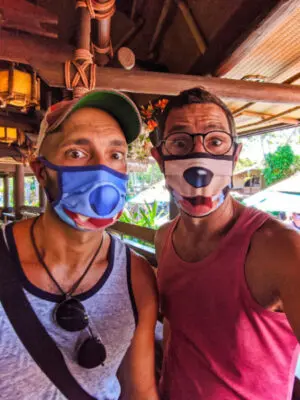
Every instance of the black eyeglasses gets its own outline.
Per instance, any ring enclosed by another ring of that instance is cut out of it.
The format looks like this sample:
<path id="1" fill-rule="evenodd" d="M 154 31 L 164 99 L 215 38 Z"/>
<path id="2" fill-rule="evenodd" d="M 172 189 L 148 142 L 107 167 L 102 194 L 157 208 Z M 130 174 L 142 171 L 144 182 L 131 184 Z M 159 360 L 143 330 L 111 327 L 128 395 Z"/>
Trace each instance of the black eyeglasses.
<path id="1" fill-rule="evenodd" d="M 204 133 L 200 133 L 192 134 L 184 132 L 172 133 L 164 140 L 162 142 L 164 145 L 166 150 L 170 155 L 177 156 L 183 156 L 193 152 L 195 147 L 196 139 L 199 135 L 202 139 L 202 143 L 204 148 L 207 153 L 214 155 L 224 155 L 229 152 L 233 145 L 234 141 L 232 136 L 229 132 L 215 130 Z"/>
<path id="2" fill-rule="evenodd" d="M 99 337 L 94 334 L 89 324 L 89 319 L 86 310 L 80 301 L 74 297 L 67 298 L 57 305 L 53 312 L 53 317 L 57 325 L 58 325 L 63 329 L 70 332 L 74 332 L 86 330 L 90 336 L 80 344 L 76 350 L 78 364 L 83 367 L 89 369 L 94 368 L 100 365 L 103 365 L 106 358 L 106 350 Z"/>

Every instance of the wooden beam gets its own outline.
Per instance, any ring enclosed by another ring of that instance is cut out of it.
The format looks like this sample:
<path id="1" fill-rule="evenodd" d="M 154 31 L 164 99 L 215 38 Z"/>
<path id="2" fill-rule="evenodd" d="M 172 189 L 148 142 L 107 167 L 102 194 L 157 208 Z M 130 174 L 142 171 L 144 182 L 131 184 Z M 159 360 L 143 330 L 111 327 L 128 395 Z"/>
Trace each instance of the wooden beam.
<path id="1" fill-rule="evenodd" d="M 268 36 L 290 16 L 299 6 L 299 0 L 281 0 L 262 21 L 255 26 L 253 31 L 250 34 L 239 46 L 235 51 L 231 53 L 227 59 L 221 64 L 217 71 L 217 76 L 222 76 L 229 72 L 232 68 L 236 65 L 251 51 L 259 46 L 262 42 L 266 40 Z"/>
<path id="2" fill-rule="evenodd" d="M 14 29 L 21 31 L 43 36 L 57 38 L 58 36 L 56 32 L 47 30 L 42 24 L 47 24 L 56 27 L 58 24 L 58 17 L 44 8 L 31 4 L 24 0 L 0 0 L 1 18 L 1 25 L 3 28 Z"/>
<path id="3" fill-rule="evenodd" d="M 132 236 L 151 243 L 154 243 L 155 230 L 150 228 L 143 227 L 118 221 L 115 224 L 110 227 L 111 230 L 119 232 L 125 235 L 127 235 Z"/>
<path id="4" fill-rule="evenodd" d="M 6 111 L 1 111 L 0 109 L 0 126 L 9 127 L 20 129 L 26 132 L 37 132 L 39 128 L 39 124 L 40 122 L 38 118 L 33 118 L 23 114 Z"/>
<path id="5" fill-rule="evenodd" d="M 14 175 L 17 163 L 15 162 L 14 164 L 13 162 L 9 163 L 2 163 L 0 159 L 0 175 L 5 175 L 3 176 L 10 175 Z M 33 175 L 33 172 L 29 166 L 24 166 L 24 171 L 25 175 Z"/>
<path id="6" fill-rule="evenodd" d="M 300 121 L 298 120 L 300 119 L 289 117 L 276 117 L 276 115 L 271 115 L 273 114 L 259 112 L 251 111 L 244 111 L 240 113 L 240 115 L 244 115 L 250 117 L 256 118 L 260 118 L 262 119 L 261 123 L 262 121 L 268 118 L 275 117 L 275 119 L 279 122 L 286 124 L 294 125 L 298 125 Z"/>
<path id="7" fill-rule="evenodd" d="M 144 71 L 127 71 L 115 68 L 97 68 L 97 82 L 96 87 L 106 89 L 113 89 L 136 93 L 167 95 L 177 95 L 180 91 L 195 87 L 202 87 L 218 96 L 229 99 L 235 99 L 247 101 L 255 101 L 273 103 L 300 104 L 300 86 L 292 85 L 253 82 L 238 80 L 195 76 Z M 41 77 L 47 82 L 49 86 L 60 87 L 64 87 L 64 72 L 63 65 L 58 63 L 44 64 L 40 63 L 39 60 L 34 60 L 33 66 Z"/>
<path id="8" fill-rule="evenodd" d="M 0 142 L 0 158 L 12 157 L 16 160 L 21 161 L 21 156 L 19 152 L 13 147 L 8 145 L 8 144 Z"/>
<path id="9" fill-rule="evenodd" d="M 31 60 L 38 59 L 46 63 L 58 62 L 62 63 L 72 58 L 73 48 L 61 41 L 39 37 L 35 37 L 20 33 L 17 34 L 2 30 L 1 33 L 0 60 L 13 61 L 25 64 L 31 64 Z"/>
<path id="10" fill-rule="evenodd" d="M 218 70 L 224 61 L 230 58 L 230 55 L 246 41 L 249 35 L 257 29 L 263 21 L 267 18 L 270 13 L 280 5 L 285 5 L 287 0 L 242 0 L 239 8 L 234 13 L 232 16 L 215 35 L 208 45 L 208 49 L 204 55 L 199 57 L 192 67 L 189 72 L 192 74 L 198 74 L 203 75 L 213 73 L 220 74 Z M 298 0 L 288 0 L 295 3 L 299 4 Z M 223 68 L 222 73 L 224 74 L 227 69 Z"/>

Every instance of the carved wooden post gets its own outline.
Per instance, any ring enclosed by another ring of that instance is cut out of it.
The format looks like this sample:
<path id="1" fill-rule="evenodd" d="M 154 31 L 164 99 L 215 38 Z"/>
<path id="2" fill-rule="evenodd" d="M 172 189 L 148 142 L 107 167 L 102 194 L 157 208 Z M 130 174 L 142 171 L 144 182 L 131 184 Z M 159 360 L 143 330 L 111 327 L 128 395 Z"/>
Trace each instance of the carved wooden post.
<path id="1" fill-rule="evenodd" d="M 16 219 L 21 219 L 22 217 L 21 212 L 21 208 L 24 204 L 24 165 L 22 164 L 17 164 L 16 167 L 15 174 L 14 187 L 15 207 L 15 213 Z"/>
<path id="2" fill-rule="evenodd" d="M 76 48 L 74 52 L 73 59 L 66 62 L 65 65 L 65 83 L 68 90 L 73 90 L 73 97 L 79 97 L 88 91 L 93 89 L 95 86 L 95 66 L 93 63 L 93 57 L 90 51 L 90 42 L 91 20 L 95 15 L 91 0 L 77 0 L 76 6 L 79 20 L 79 30 L 77 36 Z"/>
<path id="3" fill-rule="evenodd" d="M 95 0 L 93 3 L 95 14 L 96 36 L 96 40 L 93 44 L 93 48 L 95 53 L 95 61 L 97 65 L 102 66 L 106 65 L 113 56 L 113 52 L 111 42 L 111 18 L 115 12 L 115 0 Z"/>
<path id="4" fill-rule="evenodd" d="M 9 206 L 9 176 L 7 175 L 6 174 L 3 178 L 3 184 L 4 202 L 4 208 L 10 207 Z"/>

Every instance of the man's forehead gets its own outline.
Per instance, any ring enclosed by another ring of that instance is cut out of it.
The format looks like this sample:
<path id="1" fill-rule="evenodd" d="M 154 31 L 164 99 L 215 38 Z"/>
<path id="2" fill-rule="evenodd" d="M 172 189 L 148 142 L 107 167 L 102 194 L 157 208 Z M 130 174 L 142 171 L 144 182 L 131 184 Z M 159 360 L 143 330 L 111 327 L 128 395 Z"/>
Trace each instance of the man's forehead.
<path id="1" fill-rule="evenodd" d="M 209 120 L 217 120 L 227 125 L 228 125 L 227 117 L 223 109 L 217 105 L 213 103 L 195 103 L 193 104 L 184 105 L 184 106 L 180 108 L 175 108 L 171 110 L 168 116 L 166 123 L 173 123 L 179 121 L 193 122 L 194 120 L 199 121 L 199 120 L 205 122 Z"/>
<path id="2" fill-rule="evenodd" d="M 111 125 L 112 127 L 117 128 L 121 131 L 121 128 L 117 120 L 110 114 L 103 110 L 95 108 L 83 108 L 73 112 L 63 123 L 62 128 L 77 127 L 83 128 L 86 127 L 93 127 L 101 129 L 101 127 L 106 127 Z"/>

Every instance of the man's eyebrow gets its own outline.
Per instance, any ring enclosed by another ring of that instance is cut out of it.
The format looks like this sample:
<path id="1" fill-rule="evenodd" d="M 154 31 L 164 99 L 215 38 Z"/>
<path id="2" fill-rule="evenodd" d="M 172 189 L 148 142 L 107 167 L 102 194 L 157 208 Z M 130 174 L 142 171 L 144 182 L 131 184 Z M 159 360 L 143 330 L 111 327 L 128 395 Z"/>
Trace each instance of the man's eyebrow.
<path id="1" fill-rule="evenodd" d="M 217 129 L 218 130 L 227 131 L 226 127 L 221 123 L 212 123 L 214 122 L 207 124 L 206 127 L 206 131 Z"/>
<path id="2" fill-rule="evenodd" d="M 109 142 L 109 146 L 126 146 L 126 142 L 127 141 L 118 139 L 114 139 Z"/>
<path id="3" fill-rule="evenodd" d="M 66 140 L 66 141 L 62 143 L 60 147 L 66 147 L 70 145 L 88 145 L 92 142 L 89 139 L 85 138 L 80 138 L 76 139 L 72 139 Z"/>
<path id="4" fill-rule="evenodd" d="M 188 130 L 192 127 L 190 125 L 186 124 L 179 124 L 172 126 L 170 130 L 169 129 L 168 133 L 180 131 Z"/>

